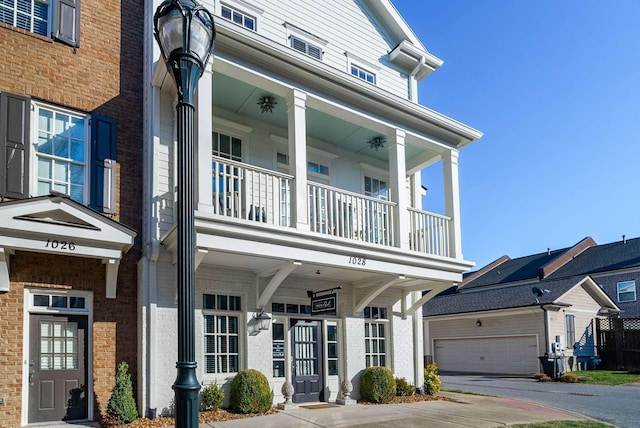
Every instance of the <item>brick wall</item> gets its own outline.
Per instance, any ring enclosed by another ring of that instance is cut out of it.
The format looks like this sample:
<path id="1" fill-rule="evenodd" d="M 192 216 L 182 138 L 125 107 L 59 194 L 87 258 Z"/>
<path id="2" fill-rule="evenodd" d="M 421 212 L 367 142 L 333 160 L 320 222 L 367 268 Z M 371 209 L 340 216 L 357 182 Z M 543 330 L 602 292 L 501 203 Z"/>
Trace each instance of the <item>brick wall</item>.
<path id="1" fill-rule="evenodd" d="M 17 252 L 10 260 L 11 291 L 0 295 L 0 380 L 0 396 L 6 399 L 6 405 L 0 405 L 0 427 L 19 426 L 22 400 L 22 348 L 24 308 L 23 291 L 25 286 L 68 288 L 94 291 L 94 389 L 99 407 L 105 408 L 112 389 L 117 362 L 128 361 L 135 382 L 137 334 L 136 315 L 136 290 L 137 276 L 136 263 L 140 257 L 142 205 L 142 59 L 144 22 L 143 17 L 144 1 L 84 0 L 81 4 L 80 48 L 73 47 L 0 23 L 0 54 L 5 60 L 0 65 L 0 91 L 26 96 L 89 113 L 95 113 L 115 119 L 117 126 L 116 214 L 112 217 L 139 232 L 135 245 L 121 261 L 116 299 L 105 299 L 105 267 L 97 260 Z"/>

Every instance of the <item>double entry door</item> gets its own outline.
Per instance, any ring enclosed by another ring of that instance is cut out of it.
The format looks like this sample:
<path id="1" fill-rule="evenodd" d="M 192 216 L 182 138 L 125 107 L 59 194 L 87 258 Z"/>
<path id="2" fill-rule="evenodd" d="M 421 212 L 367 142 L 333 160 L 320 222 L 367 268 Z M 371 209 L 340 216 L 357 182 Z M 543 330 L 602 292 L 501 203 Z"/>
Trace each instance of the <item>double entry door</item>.
<path id="1" fill-rule="evenodd" d="M 292 319 L 291 322 L 291 344 L 292 382 L 294 389 L 293 402 L 298 403 L 323 401 L 324 397 L 323 390 L 324 389 L 322 368 L 323 366 L 322 355 L 322 336 L 321 321 L 305 320 Z"/>
<path id="2" fill-rule="evenodd" d="M 28 423 L 82 420 L 88 418 L 87 375 L 87 323 L 88 319 L 86 315 L 53 315 L 31 314 L 29 319 L 30 327 L 29 372 Z"/>

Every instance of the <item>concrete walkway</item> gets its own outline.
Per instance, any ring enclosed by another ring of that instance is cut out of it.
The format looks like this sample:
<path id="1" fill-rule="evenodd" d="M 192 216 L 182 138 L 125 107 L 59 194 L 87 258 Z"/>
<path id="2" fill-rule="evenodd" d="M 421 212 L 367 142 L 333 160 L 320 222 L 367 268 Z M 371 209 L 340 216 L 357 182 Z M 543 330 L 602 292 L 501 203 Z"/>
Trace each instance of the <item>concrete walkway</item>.
<path id="1" fill-rule="evenodd" d="M 260 428 L 353 427 L 381 428 L 386 427 L 401 428 L 428 427 L 432 428 L 445 427 L 495 427 L 555 420 L 587 420 L 588 418 L 565 411 L 514 399 L 453 393 L 441 393 L 448 400 L 430 401 L 409 404 L 363 405 L 340 406 L 314 409 L 298 408 L 264 416 L 223 422 L 214 422 L 200 425 L 201 428 Z"/>

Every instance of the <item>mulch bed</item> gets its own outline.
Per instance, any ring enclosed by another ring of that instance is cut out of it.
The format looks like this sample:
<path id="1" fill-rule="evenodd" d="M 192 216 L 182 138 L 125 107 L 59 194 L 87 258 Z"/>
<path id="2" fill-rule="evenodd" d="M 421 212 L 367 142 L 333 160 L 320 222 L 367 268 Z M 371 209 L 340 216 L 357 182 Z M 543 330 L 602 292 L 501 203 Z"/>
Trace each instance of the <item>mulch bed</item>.
<path id="1" fill-rule="evenodd" d="M 159 417 L 153 420 L 146 418 L 141 418 L 127 425 L 120 425 L 115 421 L 103 420 L 101 426 L 105 428 L 154 428 L 175 425 L 174 417 Z M 226 410 L 222 409 L 215 411 L 203 411 L 199 413 L 199 423 L 218 422 L 231 420 L 249 418 L 269 414 L 278 413 L 277 409 L 273 408 L 266 413 L 262 414 L 242 414 L 232 413 Z M 415 402 L 444 400 L 444 398 L 439 396 L 423 395 L 413 395 L 411 396 L 397 396 L 388 404 L 416 403 Z M 376 405 L 376 403 L 358 401 L 359 404 L 372 405 Z"/>

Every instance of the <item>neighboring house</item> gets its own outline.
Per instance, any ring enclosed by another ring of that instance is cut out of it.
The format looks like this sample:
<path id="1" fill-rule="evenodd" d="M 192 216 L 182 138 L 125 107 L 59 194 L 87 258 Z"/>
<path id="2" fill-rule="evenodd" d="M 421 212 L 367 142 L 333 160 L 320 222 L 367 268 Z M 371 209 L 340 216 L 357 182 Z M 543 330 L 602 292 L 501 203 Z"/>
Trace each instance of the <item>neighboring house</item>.
<path id="1" fill-rule="evenodd" d="M 460 285 L 428 301 L 423 308 L 425 328 L 425 356 L 437 363 L 442 371 L 530 375 L 541 371 L 538 356 L 554 354 L 565 357 L 566 370 L 593 366 L 592 357 L 596 356 L 595 319 L 618 314 L 619 308 L 587 272 L 569 270 L 570 265 L 597 244 L 590 237 L 572 247 L 514 259 L 505 256 L 476 272 L 468 274 Z M 554 343 L 560 343 L 558 352 Z"/>
<path id="2" fill-rule="evenodd" d="M 4 58 L 0 82 L 0 393 L 0 427 L 19 427 L 29 424 L 94 419 L 107 408 L 118 361 L 128 361 L 136 377 L 137 262 L 142 254 L 134 239 L 141 228 L 142 99 L 143 1 L 86 0 L 0 1 L 0 52 Z"/>
<path id="3" fill-rule="evenodd" d="M 462 274 L 473 265 L 462 257 L 458 178 L 458 150 L 482 136 L 480 132 L 418 104 L 417 84 L 443 63 L 424 47 L 388 0 L 330 2 L 320 1 L 203 1 L 215 17 L 217 36 L 214 55 L 199 83 L 197 97 L 197 160 L 196 255 L 196 352 L 198 380 L 204 384 L 217 383 L 225 388 L 239 370 L 253 367 L 266 375 L 274 393 L 274 403 L 282 402 L 281 388 L 286 379 L 295 384 L 294 402 L 336 400 L 341 381 L 353 381 L 356 398 L 359 375 L 366 366 L 382 365 L 419 387 L 423 383 L 422 304 L 432 296 L 462 280 Z M 138 391 L 141 412 L 151 415 L 171 413 L 176 356 L 176 237 L 174 216 L 176 152 L 175 85 L 167 73 L 152 34 L 151 17 L 159 2 L 148 2 L 145 11 L 145 104 L 143 244 L 144 252 L 140 263 Z M 446 212 L 437 214 L 422 211 L 421 169 L 442 161 Z M 337 307 L 335 314 L 312 315 L 308 293 L 336 289 Z M 258 330 L 255 316 L 263 311 L 273 318 L 268 331 Z"/>

